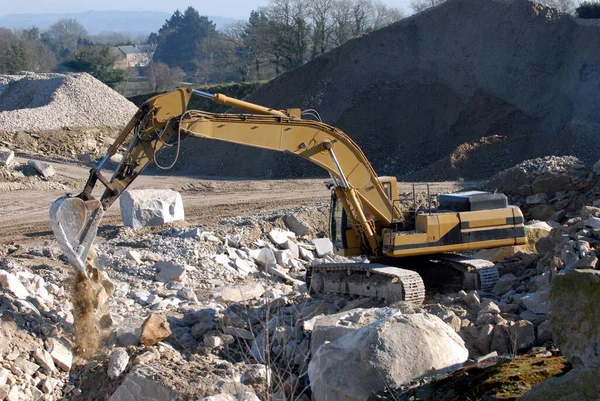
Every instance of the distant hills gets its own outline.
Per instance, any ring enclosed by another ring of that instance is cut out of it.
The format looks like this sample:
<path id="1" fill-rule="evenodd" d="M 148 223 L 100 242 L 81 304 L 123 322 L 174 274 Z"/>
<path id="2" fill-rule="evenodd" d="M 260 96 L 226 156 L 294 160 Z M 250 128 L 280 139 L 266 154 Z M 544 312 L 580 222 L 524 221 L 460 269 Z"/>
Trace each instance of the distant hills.
<path id="1" fill-rule="evenodd" d="M 35 26 L 39 28 L 43 31 L 60 19 L 66 18 L 78 20 L 87 30 L 92 35 L 111 32 L 128 33 L 136 35 L 141 34 L 147 34 L 157 31 L 172 14 L 166 12 L 146 11 L 88 11 L 77 13 L 35 14 L 11 14 L 0 16 L 0 27 L 11 29 L 19 29 L 28 28 Z M 208 16 L 208 18 L 216 24 L 217 29 L 221 29 L 228 24 L 236 21 L 236 19 L 216 16 Z"/>

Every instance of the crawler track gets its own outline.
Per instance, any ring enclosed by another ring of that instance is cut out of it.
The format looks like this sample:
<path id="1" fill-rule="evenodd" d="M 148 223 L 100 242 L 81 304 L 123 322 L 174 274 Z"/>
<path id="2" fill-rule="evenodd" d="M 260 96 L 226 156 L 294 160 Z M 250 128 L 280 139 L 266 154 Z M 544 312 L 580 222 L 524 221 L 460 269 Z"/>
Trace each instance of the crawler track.
<path id="1" fill-rule="evenodd" d="M 311 292 L 317 295 L 333 294 L 366 296 L 391 302 L 403 300 L 415 304 L 422 304 L 425 297 L 425 286 L 419 274 L 413 271 L 379 264 L 361 263 L 333 263 L 312 266 L 307 273 L 307 282 L 310 286 Z"/>

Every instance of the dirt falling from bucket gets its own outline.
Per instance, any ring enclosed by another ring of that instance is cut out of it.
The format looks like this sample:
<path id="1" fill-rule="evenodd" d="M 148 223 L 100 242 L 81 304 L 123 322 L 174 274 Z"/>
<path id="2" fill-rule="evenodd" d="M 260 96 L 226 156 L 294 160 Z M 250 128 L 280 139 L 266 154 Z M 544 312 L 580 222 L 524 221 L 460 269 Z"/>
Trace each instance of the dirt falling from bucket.
<path id="1" fill-rule="evenodd" d="M 77 271 L 73 278 L 72 292 L 73 298 L 74 333 L 76 345 L 76 351 L 77 355 L 85 359 L 89 359 L 93 357 L 100 348 L 102 341 L 102 336 L 98 321 L 97 289 L 100 284 L 96 283 L 91 279 L 86 277 Z"/>

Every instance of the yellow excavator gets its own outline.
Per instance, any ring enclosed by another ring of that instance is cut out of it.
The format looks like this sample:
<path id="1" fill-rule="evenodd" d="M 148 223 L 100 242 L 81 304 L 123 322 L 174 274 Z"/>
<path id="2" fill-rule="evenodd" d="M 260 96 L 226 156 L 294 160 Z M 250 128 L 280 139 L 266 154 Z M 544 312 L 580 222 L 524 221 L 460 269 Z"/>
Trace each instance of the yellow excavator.
<path id="1" fill-rule="evenodd" d="M 370 263 L 323 263 L 309 267 L 306 275 L 307 285 L 313 294 L 348 294 L 383 299 L 389 302 L 400 300 L 421 304 L 425 296 L 424 276 L 429 281 L 443 285 L 453 282 L 467 289 L 491 290 L 499 276 L 492 263 L 463 256 L 458 252 L 517 245 L 526 243 L 523 215 L 518 207 L 509 206 L 505 195 L 474 191 L 439 195 L 436 208 L 404 208 L 400 202 L 396 177 L 378 177 L 360 148 L 343 131 L 314 119 L 304 119 L 301 109 L 276 110 L 218 94 L 212 94 L 187 87 L 153 97 L 145 102 L 109 148 L 106 155 L 91 172 L 83 191 L 78 196 L 63 196 L 53 203 L 50 210 L 50 223 L 61 249 L 70 261 L 83 275 L 88 276 L 88 255 L 104 212 L 148 165 L 157 160 L 157 155 L 164 147 L 176 147 L 178 155 L 183 138 L 193 137 L 223 141 L 290 153 L 308 160 L 325 169 L 331 177 L 332 202 L 331 209 L 331 238 L 336 253 L 347 256 L 367 255 Z M 219 114 L 186 109 L 192 95 L 200 95 L 217 103 L 244 110 L 250 114 Z M 101 168 L 128 140 L 128 149 L 109 180 L 101 174 Z M 106 188 L 100 200 L 94 198 L 91 193 L 98 181 Z"/>

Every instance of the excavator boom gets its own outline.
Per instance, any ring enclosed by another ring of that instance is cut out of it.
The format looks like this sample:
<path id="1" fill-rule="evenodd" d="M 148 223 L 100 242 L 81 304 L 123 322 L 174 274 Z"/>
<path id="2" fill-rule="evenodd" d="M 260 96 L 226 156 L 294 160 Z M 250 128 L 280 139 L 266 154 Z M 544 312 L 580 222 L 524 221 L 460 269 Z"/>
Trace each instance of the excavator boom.
<path id="1" fill-rule="evenodd" d="M 341 240 L 340 254 L 365 254 L 372 258 L 426 255 L 441 252 L 477 249 L 523 243 L 522 216 L 518 208 L 494 206 L 495 210 L 439 211 L 425 215 L 415 213 L 411 221 L 410 214 L 400 210 L 395 177 L 378 177 L 367 158 L 354 141 L 339 129 L 318 121 L 303 119 L 300 109 L 277 110 L 216 94 L 212 94 L 189 88 L 182 88 L 152 98 L 144 103 L 108 150 L 106 156 L 92 169 L 84 190 L 75 197 L 66 196 L 57 200 L 50 209 L 51 226 L 62 250 L 72 263 L 82 274 L 87 275 L 86 259 L 104 212 L 150 163 L 154 162 L 159 168 L 168 169 L 176 162 L 183 139 L 191 137 L 223 141 L 293 154 L 320 166 L 330 174 L 333 182 L 333 196 L 342 211 L 336 224 L 340 231 L 336 238 Z M 329 291 L 333 288 L 356 288 L 355 294 L 383 296 L 388 299 L 424 299 L 424 287 L 418 274 L 411 271 L 383 265 L 368 267 L 355 266 L 316 266 L 314 272 L 315 280 L 324 283 L 319 287 Z M 187 109 L 190 98 L 194 94 L 209 98 L 215 102 L 244 110 L 253 114 L 219 114 Z M 109 180 L 100 172 L 107 160 L 128 142 L 128 149 Z M 362 278 L 347 281 L 351 272 L 375 273 L 384 284 L 366 292 Z M 161 166 L 156 155 L 166 147 L 176 147 L 175 160 L 168 166 Z M 98 181 L 106 188 L 99 201 L 91 195 Z M 469 202 L 482 196 L 477 194 L 467 198 Z M 376 288 L 387 288 L 383 293 Z M 452 202 L 462 202 L 462 197 Z"/>

